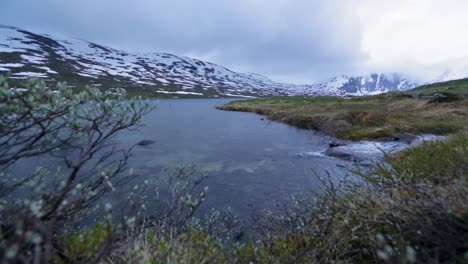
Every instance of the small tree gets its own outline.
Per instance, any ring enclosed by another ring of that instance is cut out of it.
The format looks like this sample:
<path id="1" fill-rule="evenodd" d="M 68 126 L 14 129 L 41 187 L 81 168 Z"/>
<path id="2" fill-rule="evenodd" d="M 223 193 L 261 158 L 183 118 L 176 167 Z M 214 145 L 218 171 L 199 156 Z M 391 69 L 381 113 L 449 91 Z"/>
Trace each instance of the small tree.
<path id="1" fill-rule="evenodd" d="M 133 177 L 129 174 L 121 174 L 126 168 L 132 147 L 122 147 L 111 139 L 120 131 L 139 128 L 141 117 L 153 108 L 142 100 L 124 100 L 124 93 L 105 93 L 97 89 L 88 87 L 76 92 L 62 84 L 53 89 L 47 88 L 43 81 L 35 80 L 28 82 L 27 89 L 9 89 L 6 78 L 0 77 L 0 216 L 0 260 L 21 261 L 25 262 L 33 260 L 47 262 L 59 251 L 57 239 L 67 226 L 72 225 L 91 212 L 90 208 L 107 192 L 127 182 Z M 40 168 L 28 175 L 20 175 L 10 169 L 12 165 L 32 157 L 41 157 L 49 155 L 63 161 L 64 169 L 54 171 Z"/>

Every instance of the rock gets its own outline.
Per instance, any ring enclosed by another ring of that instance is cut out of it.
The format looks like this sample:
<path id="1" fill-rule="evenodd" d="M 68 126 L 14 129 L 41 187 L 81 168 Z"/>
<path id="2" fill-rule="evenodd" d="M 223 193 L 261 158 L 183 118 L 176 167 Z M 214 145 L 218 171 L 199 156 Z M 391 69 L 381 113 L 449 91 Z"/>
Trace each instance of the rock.
<path id="1" fill-rule="evenodd" d="M 336 147 L 334 148 L 330 148 L 326 150 L 324 154 L 328 156 L 337 158 L 343 160 L 352 162 L 357 163 L 361 166 L 368 166 L 373 164 L 373 161 L 371 157 L 366 156 L 351 152 L 346 151 L 344 150 L 340 150 L 340 148 Z"/>
<path id="2" fill-rule="evenodd" d="M 335 157 L 346 160 L 350 160 L 352 159 L 352 155 L 351 154 L 339 151 L 331 150 L 333 149 L 328 149 L 325 153 L 330 156 Z"/>
<path id="3" fill-rule="evenodd" d="M 347 144 L 336 142 L 337 141 L 333 141 L 329 143 L 329 147 L 332 148 L 337 147 L 344 146 Z"/>
<path id="4" fill-rule="evenodd" d="M 360 160 L 359 158 L 354 155 L 350 153 L 339 150 L 336 148 L 330 148 L 325 151 L 325 155 L 349 161 L 356 162 Z"/>
<path id="5" fill-rule="evenodd" d="M 416 135 L 409 133 L 398 133 L 386 138 L 386 141 L 396 141 L 403 142 L 409 144 L 411 144 L 417 137 Z"/>
<path id="6" fill-rule="evenodd" d="M 155 143 L 155 141 L 151 140 L 143 140 L 139 142 L 135 145 L 141 146 L 145 146 L 150 145 Z"/>

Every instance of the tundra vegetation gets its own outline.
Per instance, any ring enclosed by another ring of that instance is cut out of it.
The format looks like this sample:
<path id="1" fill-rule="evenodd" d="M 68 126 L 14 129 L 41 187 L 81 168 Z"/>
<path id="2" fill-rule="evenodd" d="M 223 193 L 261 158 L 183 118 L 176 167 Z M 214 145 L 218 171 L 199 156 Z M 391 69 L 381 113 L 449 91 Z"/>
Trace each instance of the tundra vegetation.
<path id="1" fill-rule="evenodd" d="M 372 139 L 381 139 L 397 133 L 408 133 L 421 134 L 425 133 L 438 134 L 447 134 L 468 130 L 468 80 L 458 80 L 444 83 L 440 83 L 423 86 L 406 92 L 396 92 L 364 97 L 341 98 L 333 97 L 278 97 L 235 101 L 218 107 L 223 110 L 253 112 L 265 115 L 274 120 L 284 122 L 298 127 L 317 130 L 340 138 L 353 140 Z"/>
<path id="2" fill-rule="evenodd" d="M 369 170 L 354 169 L 361 181 L 334 181 L 322 174 L 323 191 L 280 204 L 275 212 L 261 212 L 254 216 L 257 234 L 253 236 L 243 236 L 241 223 L 231 212 L 216 212 L 201 218 L 194 217 L 206 194 L 202 178 L 192 168 L 175 168 L 166 175 L 151 176 L 164 178 L 164 195 L 137 181 L 128 161 L 132 146 L 122 146 L 113 140 L 120 131 L 139 128 L 142 115 L 153 109 L 144 100 L 126 100 L 123 91 L 106 93 L 94 88 L 85 88 L 75 91 L 60 85 L 52 89 L 39 80 L 31 81 L 26 90 L 10 89 L 6 79 L 0 78 L 0 263 L 292 263 L 382 263 L 399 263 L 468 262 L 468 185 L 466 180 L 468 165 L 468 136 L 466 132 L 466 99 L 462 93 L 435 95 L 431 89 L 418 91 L 419 95 L 407 94 L 391 94 L 362 98 L 345 99 L 327 98 L 283 98 L 241 101 L 234 110 L 253 110 L 290 123 L 317 129 L 346 138 L 373 138 L 397 132 L 435 132 L 451 134 L 448 140 L 425 143 L 392 156 L 388 155 Z M 25 174 L 14 169 L 30 159 L 47 157 L 60 160 L 56 168 L 37 168 Z M 108 195 L 125 190 L 118 195 L 124 197 L 118 204 Z M 332 120 L 338 121 L 341 125 L 331 126 Z M 148 205 L 158 205 L 154 211 Z"/>

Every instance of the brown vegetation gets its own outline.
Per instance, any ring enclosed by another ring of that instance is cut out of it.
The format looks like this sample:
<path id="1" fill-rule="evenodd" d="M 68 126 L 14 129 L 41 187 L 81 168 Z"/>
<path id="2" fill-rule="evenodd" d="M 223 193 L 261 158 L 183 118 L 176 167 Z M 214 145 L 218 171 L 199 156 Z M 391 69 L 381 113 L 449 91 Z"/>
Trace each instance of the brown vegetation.
<path id="1" fill-rule="evenodd" d="M 268 116 L 272 120 L 280 121 L 297 127 L 317 130 L 336 137 L 353 140 L 370 139 L 380 139 L 398 133 L 408 133 L 421 134 L 425 133 L 438 134 L 447 134 L 468 129 L 468 100 L 462 96 L 456 96 L 457 100 L 446 102 L 432 102 L 433 97 L 421 98 L 414 98 L 410 96 L 401 96 L 393 94 L 376 96 L 346 99 L 327 97 L 318 98 L 284 97 L 235 101 L 218 107 L 221 110 L 254 112 Z"/>

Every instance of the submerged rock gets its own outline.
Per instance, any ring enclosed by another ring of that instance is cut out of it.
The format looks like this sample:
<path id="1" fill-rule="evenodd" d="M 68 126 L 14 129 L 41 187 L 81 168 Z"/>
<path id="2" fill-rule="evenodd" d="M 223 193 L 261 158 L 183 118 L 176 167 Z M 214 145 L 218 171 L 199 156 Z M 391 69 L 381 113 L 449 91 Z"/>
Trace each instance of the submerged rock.
<path id="1" fill-rule="evenodd" d="M 151 140 L 143 140 L 139 142 L 135 145 L 141 146 L 145 146 L 150 145 L 155 143 L 155 141 Z"/>

